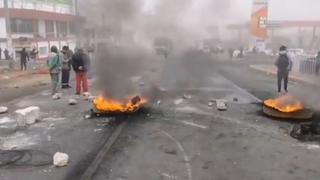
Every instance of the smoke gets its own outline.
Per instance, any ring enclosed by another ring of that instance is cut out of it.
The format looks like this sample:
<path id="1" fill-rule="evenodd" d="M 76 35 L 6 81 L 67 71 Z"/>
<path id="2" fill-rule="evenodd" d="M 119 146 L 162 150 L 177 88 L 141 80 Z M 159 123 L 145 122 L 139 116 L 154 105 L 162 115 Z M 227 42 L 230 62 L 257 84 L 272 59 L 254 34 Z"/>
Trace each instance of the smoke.
<path id="1" fill-rule="evenodd" d="M 86 26 L 94 30 L 96 34 L 95 53 L 95 59 L 97 66 L 97 72 L 101 89 L 110 97 L 119 99 L 137 93 L 136 86 L 131 80 L 133 76 L 138 76 L 148 71 L 157 58 L 154 52 L 153 45 L 154 39 L 158 37 L 166 37 L 172 40 L 174 44 L 174 51 L 172 56 L 175 56 L 178 62 L 170 62 L 165 64 L 165 74 L 179 74 L 185 79 L 193 79 L 194 83 L 198 77 L 204 77 L 201 73 L 202 66 L 193 61 L 186 62 L 184 60 L 195 55 L 195 52 L 189 51 L 185 54 L 178 52 L 195 44 L 195 41 L 200 39 L 219 36 L 219 33 L 212 34 L 212 26 L 218 26 L 221 24 L 227 24 L 227 18 L 231 17 L 229 13 L 232 11 L 231 4 L 231 0 L 158 0 L 151 13 L 144 12 L 144 4 L 146 0 L 92 0 L 90 1 L 83 1 L 79 11 L 86 18 L 87 22 Z M 194 72 L 192 76 L 186 72 Z M 167 77 L 167 79 L 172 79 L 172 77 Z"/>

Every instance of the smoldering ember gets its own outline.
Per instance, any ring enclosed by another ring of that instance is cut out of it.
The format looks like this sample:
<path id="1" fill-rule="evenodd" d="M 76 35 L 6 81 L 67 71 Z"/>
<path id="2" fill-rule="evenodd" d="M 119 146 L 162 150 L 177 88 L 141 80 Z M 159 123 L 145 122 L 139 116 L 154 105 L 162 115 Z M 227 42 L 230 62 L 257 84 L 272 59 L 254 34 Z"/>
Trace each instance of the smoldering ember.
<path id="1" fill-rule="evenodd" d="M 320 65 L 320 0 L 145 0 L 0 0 L 0 180 L 178 180 L 317 180 L 320 176 L 320 79 L 319 75 Z"/>

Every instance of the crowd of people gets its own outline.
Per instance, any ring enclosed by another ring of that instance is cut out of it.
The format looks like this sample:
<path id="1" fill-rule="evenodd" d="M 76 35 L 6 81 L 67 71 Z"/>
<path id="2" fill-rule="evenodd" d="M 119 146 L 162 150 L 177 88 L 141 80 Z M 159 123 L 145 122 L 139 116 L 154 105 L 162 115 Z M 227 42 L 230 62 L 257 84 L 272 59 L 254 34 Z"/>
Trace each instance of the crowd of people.
<path id="1" fill-rule="evenodd" d="M 50 53 L 48 57 L 47 63 L 51 79 L 52 87 L 52 95 L 57 95 L 60 84 L 62 89 L 71 88 L 70 83 L 70 73 L 72 69 L 74 70 L 76 79 L 76 95 L 81 95 L 81 91 L 84 94 L 88 94 L 89 89 L 88 88 L 87 75 L 90 65 L 90 61 L 89 56 L 85 53 L 83 49 L 80 48 L 76 49 L 74 53 L 70 50 L 68 46 L 63 46 L 61 53 L 56 46 L 51 46 Z M 61 83 L 60 82 L 60 76 L 61 78 Z"/>

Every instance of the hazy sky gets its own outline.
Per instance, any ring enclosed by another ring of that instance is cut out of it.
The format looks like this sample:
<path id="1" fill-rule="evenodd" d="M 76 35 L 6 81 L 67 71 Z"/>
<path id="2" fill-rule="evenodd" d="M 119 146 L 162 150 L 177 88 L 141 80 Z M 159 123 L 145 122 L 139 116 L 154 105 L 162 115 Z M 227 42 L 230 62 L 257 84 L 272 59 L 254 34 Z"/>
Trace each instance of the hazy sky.
<path id="1" fill-rule="evenodd" d="M 272 20 L 320 20 L 320 0 L 269 0 L 270 5 L 269 6 L 269 19 Z M 254 0 L 229 0 L 233 6 L 231 7 L 233 14 L 235 21 L 243 20 L 244 21 L 248 21 L 250 17 L 252 2 Z M 152 8 L 157 2 L 162 0 L 145 0 L 146 4 L 145 9 L 148 10 L 152 10 Z M 200 7 L 193 9 L 197 11 L 191 12 L 195 14 L 201 14 L 201 4 L 205 4 L 204 1 L 213 1 L 211 0 L 196 0 Z M 215 0 L 218 1 L 226 1 L 224 0 Z M 231 15 L 225 15 L 229 17 Z"/>

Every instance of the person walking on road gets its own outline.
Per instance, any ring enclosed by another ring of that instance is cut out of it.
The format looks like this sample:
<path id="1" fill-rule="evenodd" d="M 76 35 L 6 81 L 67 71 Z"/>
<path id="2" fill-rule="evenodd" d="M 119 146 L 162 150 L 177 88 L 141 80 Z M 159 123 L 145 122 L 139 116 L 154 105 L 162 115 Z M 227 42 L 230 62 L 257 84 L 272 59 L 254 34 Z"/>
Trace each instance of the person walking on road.
<path id="1" fill-rule="evenodd" d="M 30 60 L 29 57 L 28 53 L 27 53 L 25 48 L 23 48 L 21 52 L 20 57 L 21 71 L 24 70 L 26 71 L 27 69 L 27 59 L 28 61 Z"/>
<path id="2" fill-rule="evenodd" d="M 62 72 L 62 89 L 71 88 L 71 86 L 69 84 L 70 75 L 71 65 L 71 61 L 73 54 L 73 53 L 69 48 L 68 46 L 64 46 L 62 50 L 63 55 L 64 57 L 62 63 L 62 68 L 61 66 Z"/>
<path id="3" fill-rule="evenodd" d="M 320 51 L 319 51 L 316 58 L 316 75 L 319 76 L 320 66 Z"/>
<path id="4" fill-rule="evenodd" d="M 52 46 L 51 49 L 51 51 L 48 57 L 47 63 L 51 79 L 52 87 L 52 95 L 54 95 L 58 93 L 58 89 L 59 79 L 62 57 L 60 57 L 58 50 L 59 49 L 55 46 Z"/>
<path id="5" fill-rule="evenodd" d="M 285 92 L 288 92 L 288 80 L 289 72 L 290 72 L 292 67 L 292 63 L 288 55 L 287 54 L 287 47 L 281 45 L 279 55 L 278 59 L 277 59 L 275 64 L 277 68 L 277 78 L 278 90 L 279 94 L 281 91 L 282 79 L 284 82 L 284 88 Z"/>
<path id="6" fill-rule="evenodd" d="M 84 95 L 88 94 L 88 90 L 87 73 L 89 69 L 90 65 L 90 61 L 89 56 L 85 53 L 83 49 L 78 49 L 76 53 L 72 56 L 72 61 L 71 59 L 72 66 L 76 74 L 76 94 L 79 95 L 81 94 L 81 87 L 82 85 L 83 95 Z"/>

